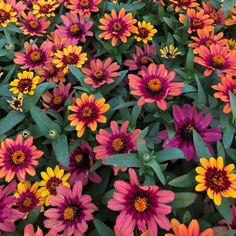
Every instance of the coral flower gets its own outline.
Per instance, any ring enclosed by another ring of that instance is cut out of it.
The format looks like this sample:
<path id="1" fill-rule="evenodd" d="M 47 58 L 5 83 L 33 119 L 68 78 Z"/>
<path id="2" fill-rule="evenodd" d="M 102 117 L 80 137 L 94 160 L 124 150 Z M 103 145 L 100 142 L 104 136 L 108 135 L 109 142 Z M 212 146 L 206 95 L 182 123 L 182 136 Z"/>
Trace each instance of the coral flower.
<path id="1" fill-rule="evenodd" d="M 137 27 L 133 25 L 138 21 L 132 17 L 132 13 L 126 13 L 124 8 L 123 8 L 119 11 L 118 15 L 116 11 L 117 10 L 112 9 L 111 14 L 112 15 L 106 14 L 105 13 L 104 18 L 99 19 L 99 22 L 103 25 L 98 28 L 104 31 L 104 32 L 99 35 L 99 38 L 103 38 L 107 40 L 111 39 L 111 45 L 115 47 L 119 39 L 124 43 L 128 42 L 127 41 L 127 37 L 131 36 L 131 33 L 133 33 L 137 32 Z"/>
<path id="2" fill-rule="evenodd" d="M 81 236 L 87 231 L 88 227 L 87 222 L 93 219 L 92 213 L 99 209 L 92 203 L 92 199 L 90 195 L 82 195 L 82 185 L 81 181 L 77 181 L 73 187 L 73 189 L 68 189 L 70 188 L 60 185 L 58 188 L 58 194 L 50 199 L 50 205 L 54 207 L 48 209 L 44 214 L 48 218 L 44 222 L 44 226 L 47 228 L 53 229 L 59 232 L 63 232 L 63 235 L 70 236 L 72 235 Z"/>
<path id="3" fill-rule="evenodd" d="M 71 173 L 71 177 L 70 177 L 69 181 L 71 184 L 75 184 L 78 180 L 82 181 L 82 185 L 87 185 L 89 178 L 92 182 L 96 183 L 100 183 L 101 181 L 101 177 L 94 172 L 90 172 L 90 168 L 92 167 L 94 160 L 94 155 L 91 146 L 86 142 L 82 142 L 82 144 L 73 151 L 70 154 L 70 163 L 68 167 L 67 166 L 63 166 L 63 168 Z"/>
<path id="4" fill-rule="evenodd" d="M 63 72 L 66 73 L 67 73 L 69 69 L 68 65 L 71 65 L 81 68 L 87 59 L 87 53 L 82 53 L 82 47 L 80 46 L 69 45 L 61 51 L 62 50 L 57 50 L 56 54 L 55 52 L 55 57 L 53 61 L 57 68 L 63 68 Z"/>
<path id="5" fill-rule="evenodd" d="M 230 102 L 229 90 L 230 91 L 235 95 L 236 95 L 236 79 L 233 79 L 235 78 L 228 74 L 225 75 L 221 74 L 219 75 L 221 79 L 221 80 L 219 84 L 215 85 L 212 86 L 213 89 L 218 91 L 214 93 L 214 97 L 217 98 L 226 103 L 223 109 L 223 112 L 226 113 L 230 113 L 232 110 Z"/>
<path id="6" fill-rule="evenodd" d="M 139 69 L 139 70 L 143 67 L 141 66 L 145 66 L 147 67 L 150 63 L 154 63 L 153 56 L 155 56 L 157 54 L 156 49 L 154 45 L 144 44 L 144 50 L 137 46 L 135 46 L 136 50 L 136 53 L 134 53 L 130 56 L 132 56 L 132 59 L 128 59 L 124 61 L 124 65 L 128 66 L 129 68 L 129 70 L 135 70 Z"/>
<path id="7" fill-rule="evenodd" d="M 52 44 L 50 41 L 46 41 L 39 47 L 35 44 L 31 45 L 32 42 L 25 42 L 24 45 L 25 52 L 24 53 L 20 52 L 15 52 L 14 55 L 15 56 L 14 63 L 24 66 L 21 66 L 22 69 L 28 69 L 37 71 L 38 70 L 43 67 L 47 69 L 51 69 L 52 57 L 51 59 L 52 49 Z"/>
<path id="8" fill-rule="evenodd" d="M 206 45 L 204 46 L 210 47 L 210 45 L 215 44 L 219 45 L 224 46 L 227 44 L 227 39 L 223 39 L 224 35 L 223 32 L 221 32 L 215 35 L 214 32 L 215 31 L 209 32 L 209 31 L 205 29 L 200 29 L 202 30 L 197 30 L 197 33 L 198 37 L 194 36 L 190 37 L 195 41 L 192 43 L 188 44 L 188 46 L 194 48 L 194 53 L 197 54 L 199 49 L 201 45 Z"/>
<path id="9" fill-rule="evenodd" d="M 18 210 L 26 214 L 28 213 L 36 207 L 42 205 L 43 205 L 43 198 L 41 198 L 41 195 L 38 190 L 38 184 L 37 182 L 32 185 L 31 185 L 30 181 L 26 181 L 23 183 L 18 183 L 17 188 L 17 190 L 14 196 L 16 199 L 16 205 Z"/>
<path id="10" fill-rule="evenodd" d="M 16 182 L 14 181 L 10 183 L 5 187 L 3 186 L 5 185 L 0 185 L 0 233 L 5 232 L 11 232 L 15 231 L 16 227 L 15 228 L 14 222 L 24 217 L 24 214 L 13 208 L 13 207 L 15 203 L 15 198 L 12 196 L 8 196 L 15 190 L 16 186 Z"/>
<path id="11" fill-rule="evenodd" d="M 196 171 L 199 175 L 196 176 L 196 181 L 199 182 L 194 189 L 199 192 L 206 191 L 209 198 L 214 200 L 215 205 L 221 205 L 222 197 L 228 198 L 229 197 L 236 198 L 236 174 L 232 173 L 235 169 L 234 164 L 230 164 L 224 167 L 224 161 L 222 157 L 215 158 L 211 157 L 209 160 L 205 158 L 200 158 L 201 167 L 196 167 Z"/>
<path id="12" fill-rule="evenodd" d="M 107 130 L 101 129 L 99 130 L 99 134 L 96 135 L 96 139 L 97 141 L 100 145 L 95 147 L 94 150 L 96 157 L 96 159 L 102 159 L 112 155 L 130 153 L 131 151 L 135 151 L 137 148 L 137 140 L 139 135 L 141 131 L 140 129 L 136 129 L 131 133 L 127 133 L 128 125 L 129 127 L 129 123 L 128 121 L 124 122 L 120 128 L 119 130 L 119 127 L 116 121 L 112 121 L 110 124 L 111 132 L 105 131 Z M 117 167 L 112 168 L 114 169 L 115 174 L 116 176 L 120 168 L 118 167 Z M 121 170 L 126 170 L 126 168 L 125 168 Z"/>
<path id="13" fill-rule="evenodd" d="M 77 136 L 80 137 L 84 134 L 85 128 L 88 127 L 94 132 L 97 128 L 97 123 L 106 123 L 106 117 L 103 115 L 109 110 L 110 106 L 109 104 L 105 104 L 105 99 L 103 98 L 96 99 L 93 95 L 89 95 L 89 96 L 85 93 L 81 94 L 81 98 L 77 98 L 75 103 L 77 104 L 68 107 L 68 109 L 74 113 L 68 116 L 68 120 L 71 121 L 69 125 L 77 127 L 75 128 L 77 132 Z"/>
<path id="14" fill-rule="evenodd" d="M 68 98 L 69 99 L 73 101 L 73 98 L 72 98 L 75 92 L 75 90 L 73 90 L 70 92 L 72 85 L 73 84 L 69 83 L 65 85 L 61 82 L 60 82 L 58 87 L 53 89 L 53 93 L 51 93 L 48 91 L 47 91 L 42 95 L 42 99 L 44 107 L 48 109 L 54 110 L 58 112 L 62 111 L 64 109 L 64 105 Z"/>
<path id="15" fill-rule="evenodd" d="M 215 22 L 211 19 L 210 19 L 209 15 L 205 14 L 203 9 L 201 9 L 198 11 L 197 12 L 193 9 L 188 9 L 187 12 L 187 16 L 189 17 L 190 25 L 188 31 L 189 35 L 190 34 L 193 32 L 198 30 L 199 29 L 205 29 L 209 31 L 212 31 L 214 28 L 213 23 Z M 180 14 L 179 16 L 179 20 L 183 25 L 186 15 L 184 14 Z"/>
<path id="16" fill-rule="evenodd" d="M 18 73 L 17 77 L 19 78 L 13 80 L 9 85 L 13 87 L 12 88 L 8 89 L 14 93 L 14 94 L 18 94 L 18 98 L 21 99 L 25 94 L 34 95 L 34 91 L 39 81 L 39 76 L 34 76 L 34 74 L 33 72 L 23 71 L 22 73 Z"/>
<path id="17" fill-rule="evenodd" d="M 38 231 L 34 232 L 34 228 L 32 224 L 27 224 L 24 229 L 24 236 L 58 236 L 60 235 L 56 233 L 58 232 L 52 229 L 51 230 L 50 229 L 48 233 L 44 235 L 42 230 L 41 230 L 39 226 L 38 225 L 37 230 Z"/>
<path id="18" fill-rule="evenodd" d="M 135 33 L 136 35 L 135 34 L 135 38 L 138 42 L 142 41 L 145 45 L 149 40 L 150 42 L 153 38 L 153 37 L 157 32 L 157 31 L 151 23 L 144 21 L 140 22 L 140 21 L 136 24 L 138 24 L 138 27 Z"/>
<path id="19" fill-rule="evenodd" d="M 180 9 L 188 10 L 189 8 L 193 8 L 199 6 L 199 3 L 196 2 L 196 0 L 170 0 L 171 3 L 172 1 L 171 7 L 173 7 L 177 13 Z"/>
<path id="20" fill-rule="evenodd" d="M 5 1 L 7 5 L 8 4 L 9 4 L 13 10 L 13 11 L 17 12 L 18 17 L 20 15 L 21 15 L 22 12 L 25 11 L 25 10 L 27 7 L 26 3 L 24 1 L 14 0 L 7 0 Z"/>
<path id="21" fill-rule="evenodd" d="M 17 24 L 17 25 L 21 26 L 19 28 L 23 31 L 24 35 L 37 36 L 44 36 L 45 33 L 50 24 L 50 21 L 48 21 L 47 22 L 46 17 L 38 18 L 31 12 L 28 12 L 27 16 L 23 11 L 21 14 L 21 18 L 22 22 Z"/>
<path id="22" fill-rule="evenodd" d="M 37 149 L 33 144 L 33 137 L 31 136 L 24 140 L 22 134 L 19 134 L 15 140 L 8 138 L 1 142 L 0 155 L 0 178 L 5 177 L 5 181 L 10 182 L 16 175 L 20 182 L 24 182 L 26 174 L 27 172 L 30 176 L 34 176 L 36 173 L 34 166 L 38 166 L 38 159 L 43 156 L 43 152 Z"/>
<path id="23" fill-rule="evenodd" d="M 56 0 L 38 0 L 33 3 L 33 14 L 37 16 L 38 18 L 46 16 L 47 17 L 54 17 L 55 15 L 54 11 L 59 7 L 58 1 Z"/>
<path id="24" fill-rule="evenodd" d="M 93 36 L 93 34 L 90 30 L 93 24 L 92 21 L 86 22 L 85 23 L 85 19 L 82 17 L 81 16 L 79 20 L 78 17 L 78 15 L 76 13 L 70 12 L 72 13 L 66 13 L 66 15 L 62 15 L 61 18 L 65 26 L 57 26 L 58 28 L 55 32 L 55 34 L 64 38 L 67 38 L 71 44 L 75 45 L 79 42 L 86 42 L 86 36 Z"/>
<path id="25" fill-rule="evenodd" d="M 104 63 L 99 59 L 91 60 L 90 63 L 90 68 L 84 68 L 86 67 L 81 68 L 82 72 L 88 76 L 84 79 L 85 83 L 86 83 L 90 85 L 94 88 L 97 88 L 104 84 L 110 84 L 114 82 L 114 77 L 120 76 L 120 73 L 116 71 L 121 67 L 117 64 L 117 62 L 112 63 L 112 59 L 108 57 Z"/>
<path id="26" fill-rule="evenodd" d="M 61 184 L 64 186 L 70 187 L 69 183 L 67 182 L 70 176 L 70 173 L 64 173 L 64 169 L 59 168 L 58 164 L 54 169 L 54 171 L 51 167 L 47 167 L 46 172 L 41 172 L 41 177 L 44 179 L 39 182 L 40 189 L 38 190 L 41 194 L 41 197 L 45 198 L 46 197 L 45 201 L 45 205 L 48 206 L 49 205 L 49 201 L 51 197 L 56 195 L 57 193 L 58 186 Z"/>
<path id="27" fill-rule="evenodd" d="M 236 24 L 236 6 L 234 6 L 234 7 L 230 9 L 230 14 L 229 18 L 225 20 L 225 25 L 228 26 L 232 26 Z"/>
<path id="28" fill-rule="evenodd" d="M 98 12 L 99 10 L 100 9 L 96 6 L 102 2 L 102 0 L 69 0 L 69 5 L 66 7 L 68 8 L 73 12 L 80 15 L 81 16 L 90 17 L 91 13 L 94 12 Z"/>
<path id="29" fill-rule="evenodd" d="M 167 236 L 204 236 L 214 236 L 214 232 L 212 228 L 209 228 L 205 230 L 202 232 L 200 232 L 200 227 L 198 221 L 194 219 L 192 220 L 187 228 L 186 225 L 182 224 L 177 220 L 176 219 L 172 219 L 171 221 L 171 225 L 172 227 L 173 233 L 168 233 L 164 235 Z"/>
<path id="30" fill-rule="evenodd" d="M 160 48 L 161 56 L 162 57 L 163 57 L 167 59 L 172 59 L 177 58 L 175 57 L 181 54 L 181 53 L 176 46 L 175 48 L 174 45 L 170 44 L 169 46 L 166 46 L 161 49 Z"/>
<path id="31" fill-rule="evenodd" d="M 138 105 L 141 106 L 147 103 L 151 103 L 156 102 L 157 106 L 162 110 L 167 110 L 167 104 L 166 100 L 167 96 L 177 96 L 182 93 L 181 89 L 185 84 L 181 82 L 172 82 L 175 77 L 175 72 L 171 71 L 168 71 L 164 64 L 157 65 L 153 63 L 147 67 L 143 67 L 140 72 L 140 76 L 132 74 L 128 74 L 130 88 L 132 89 L 131 94 L 141 97 L 138 101 Z"/>
<path id="32" fill-rule="evenodd" d="M 17 20 L 16 16 L 17 14 L 17 12 L 13 10 L 14 9 L 10 6 L 12 5 L 7 4 L 2 0 L 0 2 L 0 26 L 5 28 L 6 27 L 7 27 L 9 23 L 14 22 L 18 21 Z"/>
<path id="33" fill-rule="evenodd" d="M 165 204 L 174 201 L 175 195 L 172 191 L 164 190 L 159 190 L 159 186 L 139 186 L 137 175 L 133 169 L 129 169 L 130 183 L 124 182 L 126 181 L 119 180 L 114 183 L 114 186 L 117 192 L 113 193 L 113 198 L 108 201 L 107 207 L 114 211 L 122 211 L 117 218 L 115 228 L 120 234 L 120 236 L 124 236 L 131 235 L 137 224 L 138 230 L 144 232 L 148 227 L 149 235 L 152 236 L 158 236 L 158 226 L 168 231 L 171 227 L 170 223 L 166 215 L 171 212 L 171 207 Z"/>
<path id="34" fill-rule="evenodd" d="M 234 51 L 228 52 L 227 47 L 222 46 L 218 45 L 210 45 L 210 47 L 209 48 L 203 45 L 198 49 L 199 56 L 194 58 L 195 62 L 204 66 L 208 68 L 204 70 L 204 75 L 207 76 L 211 75 L 214 70 L 219 70 L 222 72 L 234 75 L 236 74 L 236 59 L 235 61 L 236 55 L 236 51 Z"/>

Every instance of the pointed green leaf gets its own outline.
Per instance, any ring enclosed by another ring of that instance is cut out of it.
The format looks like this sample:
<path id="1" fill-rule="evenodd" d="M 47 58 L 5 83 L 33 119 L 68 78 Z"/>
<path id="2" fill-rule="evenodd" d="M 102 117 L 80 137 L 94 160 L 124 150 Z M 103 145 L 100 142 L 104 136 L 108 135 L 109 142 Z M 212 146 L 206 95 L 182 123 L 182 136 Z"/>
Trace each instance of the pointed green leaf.
<path id="1" fill-rule="evenodd" d="M 178 159 L 185 159 L 184 153 L 179 149 L 175 148 L 168 148 L 170 149 L 165 149 L 157 152 L 155 153 L 156 157 L 156 160 L 160 163 L 164 162 L 165 161 L 173 160 Z"/>
<path id="2" fill-rule="evenodd" d="M 195 201 L 197 197 L 197 194 L 196 193 L 186 192 L 183 192 L 179 193 L 175 193 L 175 197 L 174 201 L 169 204 L 174 208 L 184 208 L 189 206 L 193 204 Z"/>
<path id="3" fill-rule="evenodd" d="M 113 236 L 114 234 L 113 230 L 112 230 L 100 220 L 98 218 L 94 218 L 93 222 L 94 222 L 95 227 L 98 232 L 100 236 Z"/>

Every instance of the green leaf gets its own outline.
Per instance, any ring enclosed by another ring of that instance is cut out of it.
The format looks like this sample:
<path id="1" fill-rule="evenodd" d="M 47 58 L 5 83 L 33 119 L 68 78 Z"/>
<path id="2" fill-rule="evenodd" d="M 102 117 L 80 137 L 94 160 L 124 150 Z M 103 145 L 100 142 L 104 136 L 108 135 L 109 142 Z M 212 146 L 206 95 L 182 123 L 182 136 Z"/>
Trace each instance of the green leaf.
<path id="1" fill-rule="evenodd" d="M 93 222 L 94 222 L 95 227 L 98 232 L 100 236 L 113 236 L 114 234 L 113 230 L 102 222 L 102 221 L 97 218 L 94 218 Z"/>
<path id="2" fill-rule="evenodd" d="M 236 234 L 236 230 L 228 230 L 223 232 L 217 233 L 215 233 L 215 236 L 235 236 Z"/>
<path id="3" fill-rule="evenodd" d="M 144 154 L 149 154 L 150 152 L 146 145 L 146 144 L 143 143 L 143 139 L 145 138 L 148 133 L 149 128 L 147 127 L 143 130 L 142 131 L 140 135 L 139 135 L 137 143 L 137 147 L 138 153 L 140 158 L 142 158 Z"/>
<path id="4" fill-rule="evenodd" d="M 225 198 L 222 198 L 222 201 L 220 206 L 215 205 L 217 210 L 218 210 L 219 213 L 223 216 L 225 220 L 227 220 L 229 224 L 232 222 L 232 211 L 231 211 L 229 199 Z"/>
<path id="5" fill-rule="evenodd" d="M 203 88 L 196 74 L 195 78 L 197 83 L 198 91 L 198 95 L 196 100 L 199 105 L 203 104 L 206 105 L 207 103 L 207 98 Z"/>
<path id="6" fill-rule="evenodd" d="M 15 111 L 11 111 L 6 115 L 8 116 L 6 116 L 0 120 L 0 134 L 4 134 L 5 133 L 14 127 L 22 121 L 25 117 L 26 116 L 22 113 Z"/>
<path id="7" fill-rule="evenodd" d="M 61 165 L 68 166 L 69 164 L 69 158 L 68 145 L 67 136 L 65 135 L 61 135 L 53 140 L 52 139 L 52 144 L 54 152 L 58 161 Z"/>
<path id="8" fill-rule="evenodd" d="M 133 108 L 132 112 L 131 113 L 131 119 L 129 120 L 131 128 L 132 127 L 136 127 L 136 123 L 140 113 L 142 109 L 142 107 L 137 105 L 136 104 Z"/>
<path id="9" fill-rule="evenodd" d="M 130 102 L 125 102 L 121 104 L 120 104 L 112 109 L 114 110 L 112 111 L 123 109 L 121 108 L 126 108 L 132 106 L 133 106 L 138 102 L 134 101 L 128 101 Z"/>
<path id="10" fill-rule="evenodd" d="M 160 163 L 161 163 L 165 161 L 173 160 L 178 159 L 185 159 L 184 153 L 179 149 L 175 148 L 168 148 L 170 149 L 165 149 L 155 153 L 157 161 Z"/>
<path id="11" fill-rule="evenodd" d="M 173 179 L 172 180 L 168 182 L 168 185 L 179 188 L 192 187 L 194 182 L 195 182 L 195 179 L 196 173 L 192 171 L 188 173 Z"/>
<path id="12" fill-rule="evenodd" d="M 169 204 L 174 208 L 184 208 L 189 206 L 194 203 L 197 197 L 197 194 L 196 193 L 186 192 L 183 192 L 179 193 L 175 193 L 175 197 L 174 201 Z"/>
<path id="13" fill-rule="evenodd" d="M 88 89 L 91 87 L 89 86 L 84 81 L 84 77 L 85 77 L 83 73 L 76 67 L 71 65 L 67 66 L 69 67 L 69 69 L 71 72 L 76 78 L 77 79 L 79 80 L 83 88 L 84 87 Z"/>
<path id="14" fill-rule="evenodd" d="M 103 161 L 109 164 L 110 165 L 118 167 L 140 167 L 141 165 L 141 163 L 136 153 L 132 153 L 128 154 L 119 154 L 113 155 L 103 159 Z"/>
<path id="15" fill-rule="evenodd" d="M 229 124 L 228 124 L 224 130 L 223 135 L 223 140 L 222 138 L 223 144 L 225 148 L 226 149 L 230 148 L 231 145 L 233 141 L 235 130 L 235 128 Z"/>
<path id="16" fill-rule="evenodd" d="M 193 49 L 191 48 L 189 48 L 186 59 L 186 70 L 187 70 L 189 74 L 191 74 L 194 68 L 194 58 Z"/>
<path id="17" fill-rule="evenodd" d="M 127 43 L 122 44 L 118 49 L 119 52 L 122 53 L 126 52 L 130 47 L 132 44 L 134 40 L 134 38 L 130 38 L 132 39 L 129 39 Z"/>
<path id="18" fill-rule="evenodd" d="M 235 122 L 236 120 L 236 98 L 232 92 L 230 91 L 229 90 L 230 104 L 232 109 L 233 119 Z"/>
<path id="19" fill-rule="evenodd" d="M 235 0 L 224 0 L 223 5 L 223 9 L 224 13 L 226 13 L 232 8 L 235 6 Z"/>
<path id="20" fill-rule="evenodd" d="M 236 150 L 231 148 L 230 148 L 226 150 L 227 155 L 235 162 L 236 162 Z"/>
<path id="21" fill-rule="evenodd" d="M 225 151 L 223 146 L 221 142 L 217 141 L 217 148 L 218 156 L 226 157 L 225 156 Z"/>

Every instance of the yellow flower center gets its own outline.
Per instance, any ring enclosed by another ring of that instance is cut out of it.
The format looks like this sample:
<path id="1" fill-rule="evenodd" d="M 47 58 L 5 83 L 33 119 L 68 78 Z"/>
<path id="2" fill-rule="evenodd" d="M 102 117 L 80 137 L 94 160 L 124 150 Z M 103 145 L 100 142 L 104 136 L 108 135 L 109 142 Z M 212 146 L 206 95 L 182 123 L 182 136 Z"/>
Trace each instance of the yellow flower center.
<path id="1" fill-rule="evenodd" d="M 209 15 L 212 20 L 216 21 L 218 18 L 217 14 L 215 13 L 217 12 L 211 12 Z"/>
<path id="2" fill-rule="evenodd" d="M 217 68 L 220 68 L 224 66 L 225 62 L 225 60 L 223 56 L 219 55 L 216 55 L 212 57 L 212 61 L 213 65 Z"/>
<path id="3" fill-rule="evenodd" d="M 74 207 L 68 207 L 64 209 L 63 216 L 65 220 L 75 220 L 76 218 L 77 209 Z"/>
<path id="4" fill-rule="evenodd" d="M 41 59 L 41 53 L 38 51 L 34 51 L 30 54 L 30 58 L 31 60 L 37 62 L 35 61 L 40 61 Z"/>
<path id="5" fill-rule="evenodd" d="M 89 118 L 93 115 L 93 111 L 90 107 L 86 106 L 83 108 L 82 115 L 82 117 L 85 118 Z"/>
<path id="6" fill-rule="evenodd" d="M 94 79 L 101 80 L 103 79 L 103 72 L 98 70 L 99 71 L 95 71 L 93 74 L 93 76 L 96 78 Z"/>
<path id="7" fill-rule="evenodd" d="M 73 34 L 77 34 L 80 30 L 80 28 L 78 24 L 72 24 L 70 27 L 70 32 Z"/>
<path id="8" fill-rule="evenodd" d="M 120 138 L 115 138 L 112 142 L 112 149 L 113 147 L 114 151 L 119 152 L 125 147 L 125 145 L 124 141 Z"/>
<path id="9" fill-rule="evenodd" d="M 80 1 L 80 6 L 83 7 L 89 7 L 89 2 L 90 4 L 89 0 L 84 0 Z"/>
<path id="10" fill-rule="evenodd" d="M 144 65 L 148 65 L 150 61 L 150 59 L 146 56 L 142 56 L 140 60 L 141 64 Z"/>
<path id="11" fill-rule="evenodd" d="M 147 38 L 150 32 L 149 30 L 143 27 L 138 29 L 139 35 L 139 37 L 143 38 Z"/>
<path id="12" fill-rule="evenodd" d="M 200 27 L 202 24 L 201 20 L 196 18 L 194 20 L 193 18 L 192 24 L 193 28 L 200 28 Z"/>
<path id="13" fill-rule="evenodd" d="M 161 81 L 159 79 L 155 78 L 153 79 L 151 79 L 147 84 L 147 85 L 150 90 L 150 91 L 155 92 L 155 93 L 160 91 L 162 87 L 161 85 Z"/>
<path id="14" fill-rule="evenodd" d="M 138 196 L 139 197 L 136 197 L 133 203 L 135 210 L 141 213 L 145 211 L 147 208 L 148 210 L 148 204 L 149 206 L 148 201 L 149 200 L 145 197 L 142 197 Z"/>
<path id="15" fill-rule="evenodd" d="M 115 22 L 112 27 L 113 30 L 118 32 L 121 31 L 122 27 L 122 26 L 119 22 Z"/>
<path id="16" fill-rule="evenodd" d="M 57 96 L 53 98 L 53 104 L 58 105 L 62 103 L 62 97 L 61 96 Z"/>
<path id="17" fill-rule="evenodd" d="M 33 198 L 27 197 L 23 200 L 23 203 L 22 203 L 24 207 L 28 207 L 27 208 L 31 206 L 33 202 L 32 199 Z"/>
<path id="18" fill-rule="evenodd" d="M 37 29 L 39 25 L 37 21 L 32 20 L 32 21 L 29 22 L 29 25 L 31 29 Z"/>
<path id="19" fill-rule="evenodd" d="M 19 165 L 23 163 L 25 159 L 25 153 L 23 151 L 19 150 L 15 151 L 14 151 L 11 156 L 12 160 L 12 161 L 15 165 Z"/>
<path id="20" fill-rule="evenodd" d="M 83 160 L 83 155 L 81 154 L 77 154 L 75 157 L 75 159 L 77 163 L 81 163 Z"/>

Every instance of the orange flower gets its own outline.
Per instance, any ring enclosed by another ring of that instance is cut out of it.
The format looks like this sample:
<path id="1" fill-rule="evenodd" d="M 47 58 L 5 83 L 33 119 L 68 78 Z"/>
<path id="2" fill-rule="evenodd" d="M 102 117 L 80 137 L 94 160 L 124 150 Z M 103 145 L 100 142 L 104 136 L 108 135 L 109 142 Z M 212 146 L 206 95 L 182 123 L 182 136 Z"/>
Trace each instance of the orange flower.
<path id="1" fill-rule="evenodd" d="M 171 7 L 173 7 L 177 13 L 181 8 L 185 10 L 186 10 L 190 8 L 193 8 L 199 6 L 199 3 L 196 2 L 196 0 L 170 0 L 171 3 L 172 1 Z"/>
<path id="2" fill-rule="evenodd" d="M 229 17 L 226 21 L 225 19 L 225 25 L 227 26 L 231 26 L 236 24 L 236 4 L 230 11 L 230 19 Z"/>

